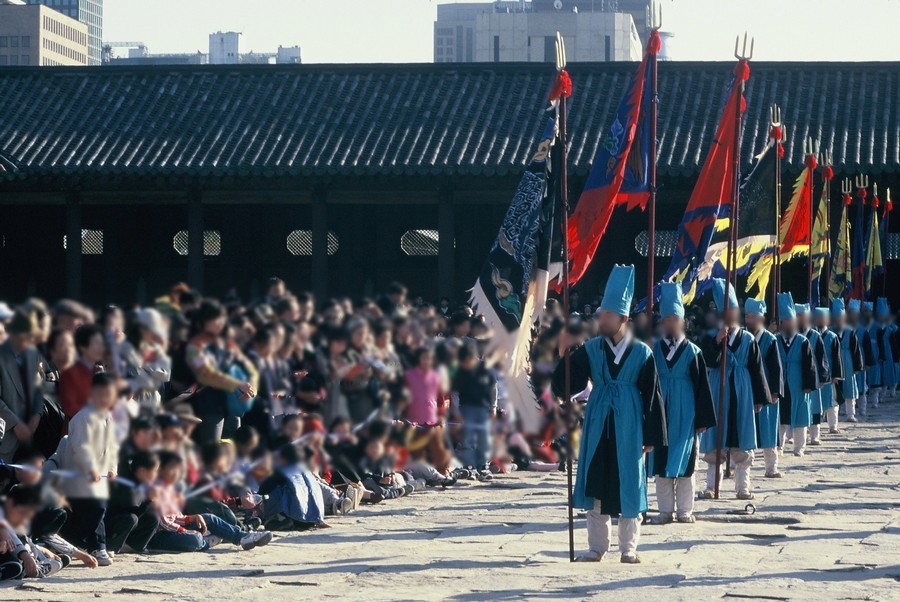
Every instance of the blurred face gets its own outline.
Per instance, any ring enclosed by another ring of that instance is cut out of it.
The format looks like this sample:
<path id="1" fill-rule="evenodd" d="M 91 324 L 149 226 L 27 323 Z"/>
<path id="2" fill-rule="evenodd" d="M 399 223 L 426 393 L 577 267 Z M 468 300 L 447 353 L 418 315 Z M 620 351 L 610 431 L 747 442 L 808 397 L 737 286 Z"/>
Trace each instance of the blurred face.
<path id="1" fill-rule="evenodd" d="M 365 345 L 366 339 L 368 335 L 368 329 L 364 326 L 360 326 L 354 330 L 351 334 L 351 338 L 352 344 L 357 349 L 361 348 Z"/>
<path id="2" fill-rule="evenodd" d="M 92 388 L 91 398 L 91 402 L 96 409 L 102 411 L 108 411 L 114 406 L 118 398 L 118 394 L 115 385 L 105 385 L 101 386 L 96 386 Z"/>
<path id="3" fill-rule="evenodd" d="M 222 332 L 226 323 L 226 317 L 224 314 L 204 323 L 204 332 L 210 335 L 218 337 Z"/>
<path id="4" fill-rule="evenodd" d="M 79 316 L 69 315 L 58 315 L 55 320 L 58 328 L 72 332 L 84 324 L 83 318 Z"/>
<path id="5" fill-rule="evenodd" d="M 787 335 L 794 335 L 797 331 L 797 320 L 794 318 L 788 318 L 780 321 L 780 328 L 783 333 Z"/>
<path id="6" fill-rule="evenodd" d="M 314 308 L 312 300 L 298 304 L 298 319 L 304 321 L 308 321 L 310 317 L 314 314 Z"/>
<path id="7" fill-rule="evenodd" d="M 36 337 L 29 334 L 13 334 L 11 337 L 11 341 L 13 346 L 18 352 L 23 353 L 28 350 L 34 348 L 36 341 Z"/>
<path id="8" fill-rule="evenodd" d="M 665 335 L 671 338 L 679 338 L 684 332 L 684 320 L 675 315 L 671 315 L 663 319 L 662 324 Z"/>
<path id="9" fill-rule="evenodd" d="M 1 344 L 5 343 L 8 337 L 4 323 L 0 322 L 0 344 Z"/>
<path id="10" fill-rule="evenodd" d="M 327 323 L 334 325 L 338 325 L 342 323 L 345 317 L 343 308 L 337 305 L 327 307 L 323 315 L 324 319 Z"/>
<path id="11" fill-rule="evenodd" d="M 751 313 L 747 313 L 749 314 L 745 314 L 745 324 L 748 330 L 753 332 L 757 332 L 764 327 L 763 321 L 762 317 Z"/>
<path id="12" fill-rule="evenodd" d="M 420 355 L 418 364 L 419 368 L 426 371 L 432 369 L 434 362 L 434 355 L 431 351 L 427 351 Z"/>
<path id="13" fill-rule="evenodd" d="M 390 329 L 388 329 L 376 336 L 375 340 L 375 344 L 380 348 L 385 348 L 389 346 L 391 342 L 392 338 L 392 333 Z"/>
<path id="14" fill-rule="evenodd" d="M 385 442 L 381 439 L 376 439 L 368 442 L 365 449 L 365 452 L 368 457 L 373 460 L 377 460 L 383 457 L 385 452 Z"/>
<path id="15" fill-rule="evenodd" d="M 106 349 L 105 341 L 102 334 L 98 332 L 93 335 L 89 340 L 87 347 L 79 349 L 82 359 L 89 364 L 95 364 L 99 362 L 103 359 Z"/>
<path id="16" fill-rule="evenodd" d="M 136 480 L 141 484 L 149 484 L 156 481 L 159 473 L 159 462 L 148 468 L 139 468 L 134 473 Z"/>
<path id="17" fill-rule="evenodd" d="M 805 331 L 809 329 L 810 319 L 809 314 L 805 313 L 798 313 L 796 318 L 797 328 L 801 331 Z"/>
<path id="18" fill-rule="evenodd" d="M 302 436 L 303 428 L 303 421 L 299 419 L 295 419 L 287 422 L 283 425 L 282 430 L 283 434 L 291 441 L 294 441 L 298 439 Z"/>
<path id="19" fill-rule="evenodd" d="M 828 327 L 828 316 L 816 316 L 814 319 L 816 329 L 822 330 Z"/>
<path id="20" fill-rule="evenodd" d="M 158 440 L 158 431 L 154 428 L 148 428 L 135 431 L 132 437 L 133 442 L 136 448 L 141 451 L 149 451 L 155 446 Z"/>
<path id="21" fill-rule="evenodd" d="M 60 370 L 63 370 L 71 366 L 76 361 L 76 353 L 73 336 L 71 332 L 65 331 L 56 338 L 53 348 L 49 350 L 51 362 Z"/>
<path id="22" fill-rule="evenodd" d="M 627 317 L 615 313 L 608 310 L 601 310 L 597 317 L 598 330 L 601 335 L 612 338 L 620 332 L 627 321 Z"/>
<path id="23" fill-rule="evenodd" d="M 7 521 L 9 525 L 16 529 L 27 526 L 35 515 L 36 509 L 33 507 L 22 505 L 15 505 L 11 502 L 7 501 L 4 506 Z"/>
<path id="24" fill-rule="evenodd" d="M 284 282 L 278 281 L 272 284 L 269 289 L 269 293 L 268 293 L 271 298 L 279 298 L 283 297 L 286 293 L 286 288 Z"/>
<path id="25" fill-rule="evenodd" d="M 740 310 L 735 307 L 730 307 L 725 313 L 725 323 L 730 326 L 738 325 L 740 318 Z"/>
<path id="26" fill-rule="evenodd" d="M 174 484 L 180 480 L 183 469 L 181 463 L 173 462 L 163 467 L 161 467 L 158 472 L 160 480 L 164 483 L 168 485 Z"/>
<path id="27" fill-rule="evenodd" d="M 843 328 L 845 324 L 846 320 L 844 315 L 833 315 L 832 318 L 832 325 L 835 330 L 839 330 Z"/>
<path id="28" fill-rule="evenodd" d="M 181 425 L 174 425 L 163 429 L 162 434 L 162 440 L 169 442 L 180 442 L 184 436 L 184 431 Z"/>
<path id="29" fill-rule="evenodd" d="M 331 354 L 335 356 L 343 353 L 346 351 L 348 343 L 344 340 L 333 340 L 329 342 L 329 350 Z"/>
<path id="30" fill-rule="evenodd" d="M 36 486 L 40 481 L 42 476 L 41 472 L 44 462 L 43 458 L 37 458 L 30 461 L 25 465 L 32 469 L 28 470 L 16 469 L 16 477 L 20 483 L 26 486 Z"/>

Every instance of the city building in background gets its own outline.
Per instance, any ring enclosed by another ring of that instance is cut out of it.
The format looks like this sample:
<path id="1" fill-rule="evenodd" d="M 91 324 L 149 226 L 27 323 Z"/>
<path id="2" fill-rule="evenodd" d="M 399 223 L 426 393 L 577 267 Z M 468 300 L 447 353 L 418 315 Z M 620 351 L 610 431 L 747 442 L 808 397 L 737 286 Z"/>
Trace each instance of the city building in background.
<path id="1" fill-rule="evenodd" d="M 15 5 L 6 3 L 0 3 L 0 67 L 9 66 L 83 66 L 89 64 L 88 26 L 78 21 L 44 6 Z"/>
<path id="2" fill-rule="evenodd" d="M 300 46 L 294 45 L 296 46 L 286 47 L 279 45 L 279 46 L 276 56 L 276 64 L 301 64 L 301 50 Z"/>
<path id="3" fill-rule="evenodd" d="M 500 0 L 493 2 L 439 5 L 437 19 L 434 25 L 434 62 L 553 62 L 555 58 L 555 37 L 557 31 L 564 35 L 569 62 L 603 62 L 640 60 L 642 52 L 642 41 L 646 35 L 646 0 Z"/>
<path id="4" fill-rule="evenodd" d="M 221 32 L 221 31 L 209 35 L 209 64 L 215 65 L 230 64 L 239 64 L 240 60 L 242 39 L 242 33 L 238 32 Z"/>
<path id="5" fill-rule="evenodd" d="M 174 53 L 150 54 L 148 45 L 143 42 L 105 42 L 103 48 L 103 64 L 120 66 L 125 65 L 168 65 L 243 64 L 252 65 L 301 64 L 301 48 L 297 45 L 288 47 L 280 45 L 277 52 L 241 52 L 241 34 L 233 32 L 224 33 L 218 32 L 209 36 L 210 42 L 208 53 L 199 50 L 192 53 Z"/>
<path id="6" fill-rule="evenodd" d="M 88 29 L 88 65 L 101 65 L 103 30 L 103 0 L 27 0 L 28 4 L 46 6 L 86 25 Z"/>

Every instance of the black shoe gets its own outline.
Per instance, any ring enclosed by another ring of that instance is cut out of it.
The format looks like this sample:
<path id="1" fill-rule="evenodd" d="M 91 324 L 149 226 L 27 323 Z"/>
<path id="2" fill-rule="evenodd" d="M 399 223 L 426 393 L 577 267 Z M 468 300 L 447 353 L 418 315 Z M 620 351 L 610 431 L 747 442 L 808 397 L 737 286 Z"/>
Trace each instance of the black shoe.
<path id="1" fill-rule="evenodd" d="M 406 496 L 414 492 L 415 488 L 412 484 L 408 484 L 403 486 L 401 496 Z"/>
<path id="2" fill-rule="evenodd" d="M 9 561 L 0 564 L 0 581 L 19 579 L 22 578 L 24 571 L 22 563 L 17 561 Z"/>
<path id="3" fill-rule="evenodd" d="M 71 556 L 64 554 L 60 554 L 59 557 L 62 563 L 63 568 L 67 567 L 71 564 L 72 560 Z"/>

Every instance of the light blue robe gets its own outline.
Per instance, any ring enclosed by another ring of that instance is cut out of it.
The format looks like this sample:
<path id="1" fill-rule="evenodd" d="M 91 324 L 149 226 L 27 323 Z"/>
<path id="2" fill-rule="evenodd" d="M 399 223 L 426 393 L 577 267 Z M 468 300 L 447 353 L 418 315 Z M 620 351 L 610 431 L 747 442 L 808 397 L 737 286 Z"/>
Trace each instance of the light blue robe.
<path id="1" fill-rule="evenodd" d="M 882 381 L 883 386 L 891 388 L 895 387 L 898 383 L 896 376 L 895 365 L 895 360 L 891 346 L 891 338 L 897 326 L 890 324 L 886 324 L 879 332 L 879 351 L 884 351 L 881 357 Z"/>
<path id="2" fill-rule="evenodd" d="M 823 413 L 837 404 L 833 381 L 834 375 L 834 366 L 831 366 L 829 372 L 830 379 L 821 385 L 820 392 Z M 825 347 L 825 352 L 828 360 L 831 361 L 831 351 L 834 347 L 837 336 L 832 330 L 828 329 L 823 333 L 820 333 Z M 841 354 L 843 358 L 843 349 L 840 349 Z"/>
<path id="3" fill-rule="evenodd" d="M 779 423 L 779 402 L 765 404 L 757 415 L 758 441 L 758 447 L 761 449 L 774 448 L 778 445 Z M 776 338 L 775 335 L 764 329 L 758 341 L 760 353 L 765 365 L 765 359 L 768 355 L 770 349 Z M 767 369 L 766 375 L 769 382 L 770 390 L 774 387 Z"/>
<path id="4" fill-rule="evenodd" d="M 842 361 L 844 368 L 844 378 L 841 385 L 842 389 L 842 398 L 845 400 L 856 400 L 859 396 L 859 373 L 854 373 L 854 360 L 851 348 L 851 333 L 853 333 L 853 329 L 849 327 L 845 327 L 840 336 L 840 348 Z"/>
<path id="5" fill-rule="evenodd" d="M 861 350 L 863 358 L 863 368 L 856 375 L 856 379 L 858 396 L 864 395 L 872 384 L 868 376 L 868 365 L 870 357 L 878 357 L 872 355 L 871 345 L 865 345 L 865 338 L 868 333 L 868 329 L 860 325 L 855 328 L 855 333 L 857 337 L 859 347 Z"/>
<path id="6" fill-rule="evenodd" d="M 755 449 L 757 444 L 754 396 L 748 367 L 748 357 L 753 336 L 742 328 L 737 335 L 739 343 L 735 352 L 730 347 L 727 356 L 725 385 L 724 414 L 720 419 L 717 415 L 717 423 L 724 425 L 722 441 L 723 450 L 728 448 L 732 404 L 736 409 L 737 449 L 747 451 Z M 719 400 L 721 377 L 721 367 L 710 367 L 708 371 L 714 406 L 717 414 L 719 410 Z M 700 452 L 704 454 L 716 451 L 718 427 L 712 427 L 701 435 Z M 737 398 L 733 405 L 731 398 L 733 383 Z"/>
<path id="7" fill-rule="evenodd" d="M 804 392 L 802 378 L 802 350 L 803 342 L 808 340 L 802 335 L 797 333 L 788 351 L 786 350 L 781 337 L 776 337 L 783 366 L 786 386 L 790 392 L 791 407 L 790 426 L 794 428 L 807 427 L 812 425 L 812 413 L 810 395 Z"/>
<path id="8" fill-rule="evenodd" d="M 602 336 L 587 340 L 584 346 L 590 360 L 592 388 L 585 412 L 576 480 L 573 493 L 573 506 L 586 510 L 593 509 L 595 499 L 586 495 L 588 473 L 610 412 L 614 413 L 616 451 L 619 470 L 621 513 L 624 518 L 636 518 L 647 509 L 646 469 L 642 442 L 643 420 L 643 402 L 637 383 L 642 368 L 652 355 L 650 348 L 640 341 L 635 341 L 615 379 L 611 376 L 604 347 L 608 344 Z"/>
<path id="9" fill-rule="evenodd" d="M 817 387 L 809 394 L 811 411 L 813 415 L 822 415 L 824 406 L 821 395 L 822 386 L 821 377 L 823 376 L 818 373 L 818 360 L 816 356 L 816 350 L 821 341 L 821 335 L 816 329 L 810 329 L 805 335 L 809 343 L 816 369 L 816 373 Z M 822 350 L 825 355 L 825 362 L 829 361 L 827 348 Z"/>
<path id="10" fill-rule="evenodd" d="M 698 347 L 689 341 L 684 341 L 685 348 L 670 369 L 659 340 L 653 350 L 667 422 L 668 445 L 665 470 L 665 478 L 676 478 L 685 475 L 689 462 L 694 461 L 693 448 L 695 441 L 695 398 L 694 383 L 691 379 L 690 366 L 700 351 Z M 652 453 L 648 462 L 650 467 L 654 466 L 654 458 Z"/>
<path id="11" fill-rule="evenodd" d="M 881 359 L 878 342 L 878 333 L 879 327 L 877 323 L 872 323 L 867 330 L 870 338 L 870 343 L 869 347 L 866 351 L 874 361 L 874 365 L 867 367 L 866 374 L 867 384 L 868 388 L 880 388 L 882 385 L 882 376 Z"/>

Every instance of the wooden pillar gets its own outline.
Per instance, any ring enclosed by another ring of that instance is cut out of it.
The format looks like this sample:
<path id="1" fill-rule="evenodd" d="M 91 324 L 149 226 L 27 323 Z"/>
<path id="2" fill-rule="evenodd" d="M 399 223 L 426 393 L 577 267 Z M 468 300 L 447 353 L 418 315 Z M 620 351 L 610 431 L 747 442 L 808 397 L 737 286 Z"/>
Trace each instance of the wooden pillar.
<path id="1" fill-rule="evenodd" d="M 312 290 L 318 303 L 327 298 L 328 290 L 328 265 L 327 242 L 328 231 L 327 216 L 327 192 L 323 189 L 319 189 L 313 192 L 312 207 Z"/>
<path id="2" fill-rule="evenodd" d="M 456 283 L 455 254 L 455 219 L 453 201 L 453 192 L 444 190 L 440 195 L 438 206 L 438 256 L 438 289 L 439 295 L 454 299 L 458 294 Z"/>
<path id="3" fill-rule="evenodd" d="M 200 190 L 193 190 L 188 193 L 188 204 L 187 208 L 188 218 L 188 283 L 192 288 L 202 291 L 204 276 L 204 231 L 202 197 Z"/>
<path id="4" fill-rule="evenodd" d="M 80 299 L 82 292 L 82 242 L 81 238 L 82 224 L 82 217 L 80 199 L 78 193 L 73 193 L 67 198 L 66 209 L 66 293 L 72 299 Z"/>

